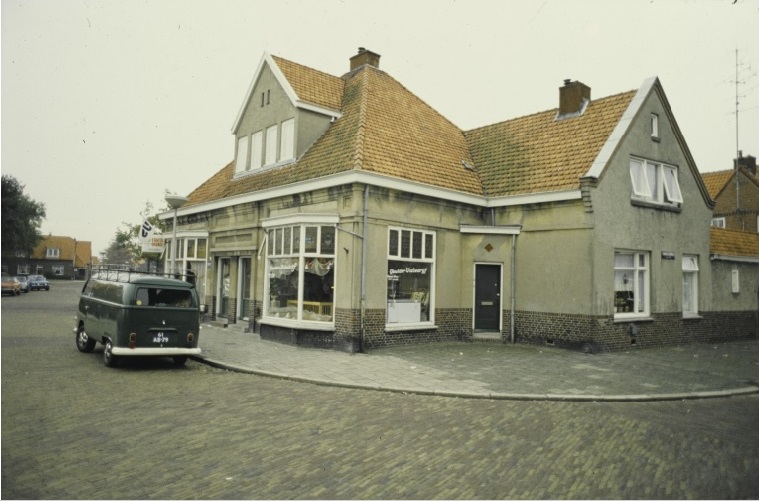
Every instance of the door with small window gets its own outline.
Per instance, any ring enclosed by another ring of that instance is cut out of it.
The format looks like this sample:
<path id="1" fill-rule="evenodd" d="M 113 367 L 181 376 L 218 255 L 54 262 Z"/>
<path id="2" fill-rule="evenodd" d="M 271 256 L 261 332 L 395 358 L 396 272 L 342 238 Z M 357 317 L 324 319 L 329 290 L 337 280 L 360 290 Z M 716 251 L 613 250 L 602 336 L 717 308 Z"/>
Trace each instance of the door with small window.
<path id="1" fill-rule="evenodd" d="M 475 331 L 484 332 L 493 332 L 500 331 L 502 306 L 501 301 L 501 264 L 476 264 L 475 268 L 474 327 Z"/>

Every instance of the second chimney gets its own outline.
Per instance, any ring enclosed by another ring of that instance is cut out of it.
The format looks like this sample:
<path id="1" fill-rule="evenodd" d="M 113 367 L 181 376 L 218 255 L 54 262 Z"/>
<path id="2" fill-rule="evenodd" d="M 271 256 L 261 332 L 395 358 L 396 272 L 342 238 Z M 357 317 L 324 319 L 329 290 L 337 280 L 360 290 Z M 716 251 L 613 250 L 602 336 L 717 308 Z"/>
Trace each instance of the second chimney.
<path id="1" fill-rule="evenodd" d="M 586 104 L 590 102 L 591 90 L 588 86 L 578 81 L 571 81 L 571 79 L 566 79 L 563 86 L 558 90 L 560 91 L 559 116 L 564 116 L 568 115 L 581 114 Z"/>
<path id="2" fill-rule="evenodd" d="M 374 67 L 379 68 L 379 60 L 381 56 L 378 54 L 368 50 L 363 47 L 359 47 L 358 53 L 350 58 L 350 72 L 366 64 Z"/>

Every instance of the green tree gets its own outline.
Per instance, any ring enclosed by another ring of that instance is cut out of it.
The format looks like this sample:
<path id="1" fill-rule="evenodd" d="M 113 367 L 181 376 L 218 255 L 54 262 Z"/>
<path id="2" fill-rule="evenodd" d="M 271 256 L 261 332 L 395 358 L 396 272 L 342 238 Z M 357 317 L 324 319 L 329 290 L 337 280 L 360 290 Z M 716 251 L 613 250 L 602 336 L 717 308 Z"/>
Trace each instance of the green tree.
<path id="1" fill-rule="evenodd" d="M 24 193 L 24 187 L 14 176 L 2 175 L 1 199 L 2 241 L 1 251 L 3 255 L 10 256 L 21 254 L 29 256 L 42 237 L 40 230 L 41 223 L 47 217 L 44 204 L 33 200 Z"/>
<path id="2" fill-rule="evenodd" d="M 143 253 L 140 233 L 143 222 L 141 219 L 137 224 L 122 222 L 109 246 L 105 252 L 105 259 L 107 264 L 123 264 L 135 268 L 153 268 L 157 266 L 160 260 L 161 253 Z M 154 213 L 154 207 L 152 203 L 147 201 L 141 214 L 153 227 L 156 234 L 165 233 L 166 225 L 158 217 L 158 213 Z M 168 211 L 168 207 L 164 207 L 160 212 Z"/>

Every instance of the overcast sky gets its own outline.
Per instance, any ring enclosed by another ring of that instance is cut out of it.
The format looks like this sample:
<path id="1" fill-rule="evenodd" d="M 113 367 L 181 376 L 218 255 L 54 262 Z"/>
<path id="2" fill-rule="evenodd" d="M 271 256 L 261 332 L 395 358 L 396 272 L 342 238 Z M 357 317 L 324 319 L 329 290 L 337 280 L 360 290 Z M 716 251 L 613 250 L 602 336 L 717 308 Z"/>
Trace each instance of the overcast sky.
<path id="1" fill-rule="evenodd" d="M 730 169 L 738 147 L 749 155 L 759 156 L 759 2 L 752 0 L 593 0 L 385 0 L 373 1 L 327 0 L 117 0 L 2 0 L 2 173 L 16 176 L 30 197 L 47 205 L 42 232 L 92 241 L 94 255 L 106 249 L 121 222 L 141 223 L 140 213 L 148 200 L 161 209 L 165 189 L 185 196 L 234 157 L 234 140 L 230 129 L 264 51 L 339 76 L 348 71 L 349 59 L 360 46 L 381 54 L 380 67 L 464 130 L 558 107 L 558 89 L 567 77 L 590 85 L 594 99 L 638 88 L 647 77 L 658 76 L 700 171 Z M 738 53 L 739 134 L 736 146 L 736 49 Z"/>

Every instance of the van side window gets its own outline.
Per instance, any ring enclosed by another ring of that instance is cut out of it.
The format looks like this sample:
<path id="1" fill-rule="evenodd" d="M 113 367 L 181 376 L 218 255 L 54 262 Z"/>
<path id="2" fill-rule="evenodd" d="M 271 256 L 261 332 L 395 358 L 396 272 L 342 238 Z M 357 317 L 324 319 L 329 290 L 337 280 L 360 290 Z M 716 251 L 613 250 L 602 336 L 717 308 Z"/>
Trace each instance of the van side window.
<path id="1" fill-rule="evenodd" d="M 114 283 L 95 282 L 92 288 L 92 297 L 103 300 L 120 304 L 122 303 L 123 293 L 124 288 L 122 284 Z"/>
<path id="2" fill-rule="evenodd" d="M 135 297 L 135 304 L 138 306 L 151 306 L 189 308 L 193 307 L 193 298 L 190 289 L 173 289 L 151 288 L 138 288 Z"/>

